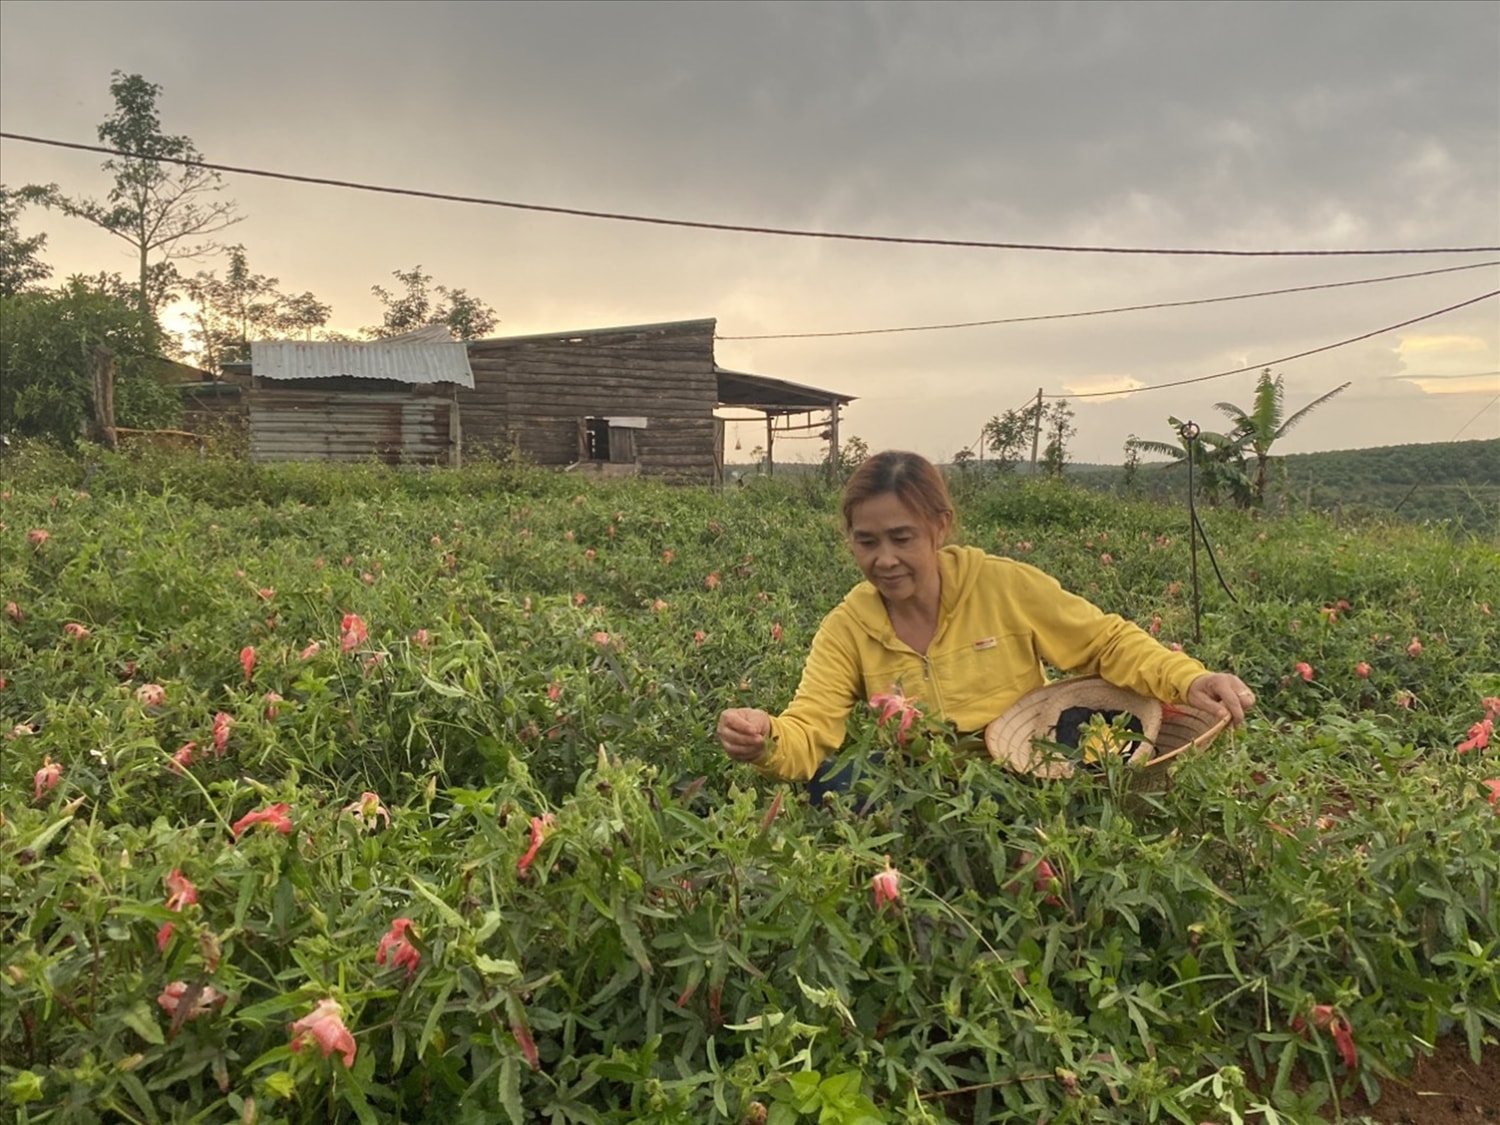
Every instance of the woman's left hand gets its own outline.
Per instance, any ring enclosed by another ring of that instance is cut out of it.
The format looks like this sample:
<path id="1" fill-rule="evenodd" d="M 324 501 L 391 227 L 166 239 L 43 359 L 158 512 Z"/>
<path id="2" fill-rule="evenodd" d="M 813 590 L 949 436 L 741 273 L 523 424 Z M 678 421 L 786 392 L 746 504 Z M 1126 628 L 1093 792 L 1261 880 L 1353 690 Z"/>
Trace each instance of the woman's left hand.
<path id="1" fill-rule="evenodd" d="M 1256 697 L 1243 681 L 1233 674 L 1225 673 L 1209 673 L 1199 677 L 1192 682 L 1185 701 L 1191 706 L 1221 717 L 1228 716 L 1236 727 L 1244 724 L 1246 711 L 1254 705 Z"/>

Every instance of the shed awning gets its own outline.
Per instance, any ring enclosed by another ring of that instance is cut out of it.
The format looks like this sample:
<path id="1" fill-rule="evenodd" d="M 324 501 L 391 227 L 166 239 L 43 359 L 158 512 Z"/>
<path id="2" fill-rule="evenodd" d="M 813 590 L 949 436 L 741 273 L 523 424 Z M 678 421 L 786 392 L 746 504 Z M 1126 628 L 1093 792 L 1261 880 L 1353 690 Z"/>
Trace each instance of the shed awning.
<path id="1" fill-rule="evenodd" d="M 475 387 L 466 344 L 450 339 L 438 343 L 420 337 L 414 340 L 400 338 L 370 342 L 294 341 L 263 341 L 251 343 L 251 370 L 256 377 L 271 380 L 298 380 L 343 377 L 390 380 L 407 384 L 453 383 L 468 388 Z"/>
<path id="2" fill-rule="evenodd" d="M 725 369 L 715 365 L 719 406 L 755 409 L 768 414 L 791 414 L 826 409 L 854 401 L 855 396 L 778 379 Z"/>

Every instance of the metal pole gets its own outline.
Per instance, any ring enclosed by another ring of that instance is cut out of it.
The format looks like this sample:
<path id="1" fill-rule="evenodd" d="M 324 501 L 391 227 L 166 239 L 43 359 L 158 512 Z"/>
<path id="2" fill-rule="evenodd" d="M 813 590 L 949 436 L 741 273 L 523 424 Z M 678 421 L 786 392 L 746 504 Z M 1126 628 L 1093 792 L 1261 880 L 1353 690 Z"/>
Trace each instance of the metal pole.
<path id="1" fill-rule="evenodd" d="M 1035 417 L 1034 423 L 1033 442 L 1031 457 L 1031 475 L 1034 480 L 1038 470 L 1038 447 L 1042 416 L 1043 389 L 1039 387 L 1034 411 Z"/>
<path id="2" fill-rule="evenodd" d="M 1194 487 L 1194 468 L 1197 441 L 1200 431 L 1196 423 L 1189 421 L 1181 426 L 1179 432 L 1185 444 L 1188 464 L 1188 497 L 1192 599 L 1194 622 L 1194 644 L 1201 643 L 1201 610 L 1197 558 L 1197 523 Z"/>

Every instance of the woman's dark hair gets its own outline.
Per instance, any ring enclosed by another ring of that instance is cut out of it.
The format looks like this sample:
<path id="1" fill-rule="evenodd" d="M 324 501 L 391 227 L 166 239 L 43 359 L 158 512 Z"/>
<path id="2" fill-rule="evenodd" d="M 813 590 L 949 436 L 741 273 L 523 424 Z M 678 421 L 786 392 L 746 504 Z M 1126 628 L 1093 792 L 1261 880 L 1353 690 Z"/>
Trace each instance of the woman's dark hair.
<path id="1" fill-rule="evenodd" d="M 938 529 L 943 515 L 955 516 L 953 503 L 943 477 L 933 464 L 917 453 L 902 451 L 884 451 L 866 459 L 850 477 L 843 492 L 842 509 L 846 532 L 851 529 L 854 506 L 876 496 L 893 494 L 922 518 L 931 529 Z"/>

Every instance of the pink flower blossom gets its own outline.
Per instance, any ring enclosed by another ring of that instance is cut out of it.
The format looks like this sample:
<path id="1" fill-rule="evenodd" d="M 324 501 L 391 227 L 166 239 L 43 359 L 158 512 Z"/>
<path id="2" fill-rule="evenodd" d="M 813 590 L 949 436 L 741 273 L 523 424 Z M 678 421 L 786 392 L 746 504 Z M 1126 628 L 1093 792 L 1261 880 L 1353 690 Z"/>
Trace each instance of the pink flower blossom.
<path id="1" fill-rule="evenodd" d="M 197 887 L 181 873 L 180 869 L 174 867 L 164 880 L 169 893 L 166 902 L 167 909 L 180 912 L 184 907 L 198 902 Z"/>
<path id="2" fill-rule="evenodd" d="M 51 756 L 45 756 L 43 766 L 35 772 L 34 779 L 34 800 L 40 800 L 54 789 L 61 779 L 63 771 L 61 765 L 52 761 Z"/>
<path id="3" fill-rule="evenodd" d="M 1500 719 L 1500 697 L 1484 697 L 1481 702 L 1486 718 L 1495 719 Z"/>
<path id="4" fill-rule="evenodd" d="M 192 1020 L 208 1013 L 213 1007 L 220 1006 L 224 1003 L 226 997 L 211 986 L 205 985 L 200 988 L 189 1010 L 182 1019 Z M 182 980 L 177 980 L 167 984 L 157 999 L 159 1006 L 170 1016 L 176 1018 L 179 1006 L 188 989 L 188 985 Z"/>
<path id="5" fill-rule="evenodd" d="M 425 649 L 429 647 L 431 643 L 431 637 L 428 631 L 424 628 L 416 631 L 412 636 L 412 641 L 418 648 Z"/>
<path id="6" fill-rule="evenodd" d="M 670 549 L 666 549 L 661 552 L 661 557 L 664 564 L 670 564 L 675 559 L 675 552 Z"/>
<path id="7" fill-rule="evenodd" d="M 261 600 L 268 601 L 273 599 L 276 593 L 275 588 L 263 587 L 255 589 L 256 594 Z"/>
<path id="8" fill-rule="evenodd" d="M 1161 617 L 1158 615 L 1153 615 L 1151 623 L 1149 627 L 1149 631 L 1152 636 L 1158 636 L 1161 628 Z"/>
<path id="9" fill-rule="evenodd" d="M 1310 664 L 1306 662 L 1298 662 L 1295 666 L 1295 670 L 1300 677 L 1306 682 L 1312 682 L 1314 678 L 1314 670 Z"/>
<path id="10" fill-rule="evenodd" d="M 1036 866 L 1033 876 L 1033 888 L 1037 894 L 1043 896 L 1042 900 L 1045 905 L 1061 906 L 1062 902 L 1056 893 L 1062 884 L 1059 873 L 1045 857 L 1036 861 Z M 1022 869 L 1033 862 L 1035 856 L 1030 851 L 1023 851 L 1016 866 L 1016 870 Z M 1017 882 L 1012 882 L 1005 887 L 1011 894 L 1020 894 L 1020 887 Z"/>
<path id="11" fill-rule="evenodd" d="M 890 692 L 874 694 L 869 701 L 870 707 L 879 712 L 877 723 L 883 727 L 892 719 L 898 719 L 897 735 L 898 741 L 904 743 L 914 720 L 921 717 L 922 713 L 915 703 L 907 699 L 899 688 L 893 687 Z"/>
<path id="12" fill-rule="evenodd" d="M 268 691 L 265 696 L 266 707 L 265 716 L 267 720 L 275 719 L 278 713 L 278 704 L 283 701 L 283 697 L 277 692 L 273 691 Z"/>
<path id="13" fill-rule="evenodd" d="M 193 763 L 197 742 L 189 741 L 172 755 L 173 771 L 180 773 Z"/>
<path id="14" fill-rule="evenodd" d="M 610 634 L 605 631 L 595 631 L 592 636 L 593 642 L 598 645 L 603 646 L 609 645 L 611 638 Z"/>
<path id="15" fill-rule="evenodd" d="M 352 613 L 343 615 L 341 630 L 341 647 L 343 652 L 347 653 L 365 642 L 368 636 L 368 630 L 366 624 L 360 616 Z"/>
<path id="16" fill-rule="evenodd" d="M 1498 815 L 1500 812 L 1500 778 L 1491 778 L 1481 782 L 1489 791 L 1488 801 L 1495 809 Z"/>
<path id="17" fill-rule="evenodd" d="M 1473 724 L 1468 733 L 1468 739 L 1457 746 L 1457 751 L 1462 753 L 1478 749 L 1484 749 L 1488 747 L 1493 729 L 1493 719 L 1487 717 Z"/>
<path id="18" fill-rule="evenodd" d="M 385 658 L 385 654 L 381 652 L 372 652 L 366 656 L 363 662 L 363 672 L 367 675 L 373 670 L 383 665 Z"/>
<path id="19" fill-rule="evenodd" d="M 312 1012 L 291 1024 L 293 1035 L 290 1046 L 293 1051 L 300 1051 L 309 1038 L 317 1044 L 324 1058 L 340 1051 L 345 1068 L 352 1067 L 357 1051 L 355 1040 L 342 1019 L 342 1008 L 334 999 L 327 998 L 319 1001 Z"/>
<path id="20" fill-rule="evenodd" d="M 782 640 L 783 634 L 782 625 L 778 622 L 774 622 L 771 631 L 771 636 L 773 640 L 778 642 Z"/>
<path id="21" fill-rule="evenodd" d="M 166 694 L 164 687 L 154 683 L 148 683 L 140 686 L 136 692 L 137 699 L 143 706 L 150 707 L 160 706 L 165 702 Z"/>
<path id="22" fill-rule="evenodd" d="M 585 550 L 584 555 L 585 559 L 591 561 L 596 557 L 596 551 L 591 548 Z"/>
<path id="23" fill-rule="evenodd" d="M 377 820 L 383 818 L 384 824 L 389 827 L 391 819 L 387 810 L 376 793 L 366 790 L 359 799 L 346 806 L 343 811 L 360 822 L 364 828 L 374 828 Z"/>
<path id="24" fill-rule="evenodd" d="M 527 851 L 518 859 L 517 866 L 518 873 L 524 874 L 533 862 L 541 846 L 556 824 L 555 816 L 551 812 L 539 817 L 532 817 L 530 821 L 530 845 Z"/>
<path id="25" fill-rule="evenodd" d="M 560 698 L 562 691 L 560 682 L 554 681 L 548 684 L 547 693 L 549 701 L 555 702 Z"/>
<path id="26" fill-rule="evenodd" d="M 283 802 L 264 807 L 246 814 L 231 826 L 231 834 L 237 842 L 242 833 L 259 824 L 265 824 L 279 834 L 288 835 L 292 832 L 292 824 L 288 814 L 290 810 L 289 804 Z"/>
<path id="27" fill-rule="evenodd" d="M 668 608 L 668 603 L 662 599 L 658 598 L 653 602 L 652 607 L 653 611 L 660 612 Z"/>
<path id="28" fill-rule="evenodd" d="M 704 580 L 705 587 L 709 589 L 716 589 L 720 584 L 720 578 L 718 572 L 716 571 L 710 573 Z"/>
<path id="29" fill-rule="evenodd" d="M 580 592 L 574 594 L 573 603 L 574 605 L 580 607 L 584 605 L 587 600 L 586 595 Z"/>
<path id="30" fill-rule="evenodd" d="M 42 529 L 33 529 L 28 532 L 27 537 L 28 542 L 34 547 L 39 548 L 47 543 L 50 537 L 50 533 L 46 530 Z"/>
<path id="31" fill-rule="evenodd" d="M 901 898 L 901 874 L 891 863 L 890 856 L 885 856 L 886 867 L 871 878 L 871 884 L 875 907 L 878 911 L 888 904 L 897 905 Z"/>
<path id="32" fill-rule="evenodd" d="M 244 673 L 245 684 L 248 684 L 251 680 L 256 663 L 256 651 L 254 647 L 247 645 L 240 650 L 239 660 Z"/>
<path id="33" fill-rule="evenodd" d="M 700 629 L 695 631 L 693 639 L 695 646 L 700 646 L 707 640 L 707 633 L 703 630 Z"/>
<path id="34" fill-rule="evenodd" d="M 314 640 L 309 643 L 299 654 L 299 660 L 306 661 L 317 655 L 321 648 L 321 644 Z"/>
<path id="35" fill-rule="evenodd" d="M 1423 647 L 1419 639 L 1414 635 L 1406 648 L 1407 654 L 1411 657 L 1416 657 L 1422 652 Z"/>
<path id="36" fill-rule="evenodd" d="M 71 638 L 77 640 L 86 639 L 90 634 L 90 630 L 82 624 L 75 622 L 68 622 L 63 627 L 65 634 Z"/>
<path id="37" fill-rule="evenodd" d="M 1114 560 L 1109 552 L 1104 552 L 1099 556 L 1101 564 L 1107 566 L 1112 565 Z"/>
<path id="38" fill-rule="evenodd" d="M 5 614 L 19 624 L 25 620 L 25 615 L 18 606 L 15 601 L 9 601 L 5 607 Z"/>
<path id="39" fill-rule="evenodd" d="M 212 737 L 216 757 L 222 757 L 227 748 L 230 729 L 233 723 L 232 717 L 225 712 L 220 711 L 215 714 L 212 723 Z"/>
<path id="40" fill-rule="evenodd" d="M 405 967 L 409 979 L 415 972 L 420 962 L 420 951 L 408 941 L 407 934 L 413 924 L 409 918 L 399 917 L 393 921 L 391 928 L 381 939 L 377 948 L 376 959 L 377 964 L 384 966 L 389 958 L 392 967 Z"/>
<path id="41" fill-rule="evenodd" d="M 367 585 L 373 585 L 377 580 L 376 576 L 372 573 L 368 572 L 361 573 L 361 581 Z"/>
<path id="42" fill-rule="evenodd" d="M 1416 704 L 1416 696 L 1411 691 L 1403 689 L 1397 692 L 1394 699 L 1396 705 L 1406 709 L 1410 709 Z"/>
<path id="43" fill-rule="evenodd" d="M 1358 678 L 1366 680 L 1369 678 L 1371 671 L 1370 665 L 1362 661 L 1355 666 L 1355 673 Z"/>

